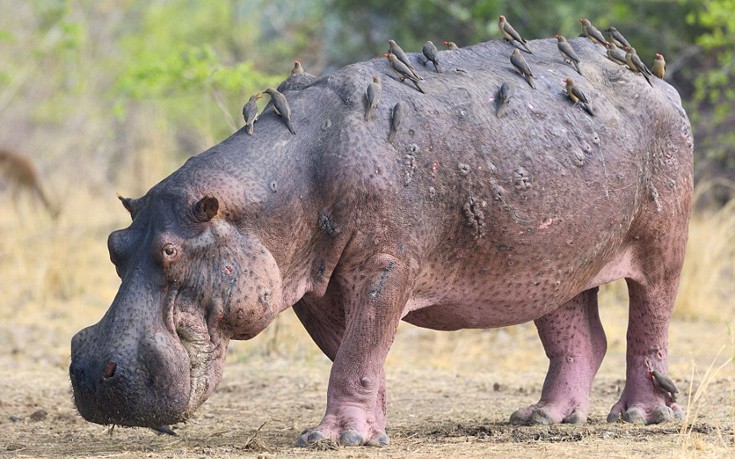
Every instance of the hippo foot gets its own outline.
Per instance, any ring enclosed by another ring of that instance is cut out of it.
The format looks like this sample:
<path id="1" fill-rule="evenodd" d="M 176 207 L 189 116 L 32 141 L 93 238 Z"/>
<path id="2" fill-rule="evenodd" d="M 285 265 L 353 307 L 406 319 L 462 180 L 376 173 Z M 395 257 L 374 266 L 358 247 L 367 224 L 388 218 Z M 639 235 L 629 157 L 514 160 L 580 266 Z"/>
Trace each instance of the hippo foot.
<path id="1" fill-rule="evenodd" d="M 587 420 L 587 411 L 580 406 L 570 408 L 567 404 L 561 405 L 550 403 L 539 403 L 517 410 L 510 416 L 510 423 L 518 425 L 545 425 L 562 423 L 577 424 L 584 424 Z"/>
<path id="2" fill-rule="evenodd" d="M 640 405 L 633 405 L 626 409 L 627 403 L 622 399 L 613 406 L 607 417 L 607 421 L 611 423 L 623 421 L 628 423 L 644 425 L 651 424 L 658 424 L 674 420 L 682 420 L 684 416 L 683 410 L 674 402 L 669 406 L 662 404 Z"/>
<path id="3" fill-rule="evenodd" d="M 306 429 L 299 437 L 296 444 L 299 448 L 324 443 L 333 442 L 343 446 L 374 446 L 379 447 L 388 446 L 390 442 L 389 438 L 385 432 L 377 432 L 368 439 L 355 430 L 343 430 L 340 432 L 335 429 L 327 429 L 321 426 L 314 429 Z"/>

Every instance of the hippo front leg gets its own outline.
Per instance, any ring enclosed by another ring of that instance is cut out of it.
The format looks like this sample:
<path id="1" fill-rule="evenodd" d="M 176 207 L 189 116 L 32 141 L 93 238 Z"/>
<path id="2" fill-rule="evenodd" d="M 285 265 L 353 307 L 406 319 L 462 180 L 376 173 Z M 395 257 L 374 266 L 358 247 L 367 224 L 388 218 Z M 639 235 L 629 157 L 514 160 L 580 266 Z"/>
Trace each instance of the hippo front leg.
<path id="1" fill-rule="evenodd" d="M 324 330 L 324 326 L 312 327 L 309 331 L 328 356 L 335 344 L 339 343 L 330 375 L 326 413 L 319 425 L 302 433 L 298 441 L 300 447 L 324 439 L 334 440 L 345 446 L 384 446 L 390 442 L 385 432 L 386 416 L 384 361 L 395 336 L 403 307 L 407 299 L 407 270 L 400 261 L 388 255 L 380 255 L 372 258 L 347 272 L 335 273 L 339 286 L 336 296 L 342 300 L 344 327 L 342 339 Z M 296 309 L 302 321 L 318 317 L 319 313 L 309 312 L 309 306 L 302 304 Z"/>
<path id="2" fill-rule="evenodd" d="M 598 289 L 594 288 L 581 293 L 557 310 L 535 321 L 541 339 L 549 361 L 549 367 L 543 387 L 540 401 L 534 405 L 518 410 L 512 414 L 509 422 L 519 424 L 549 424 L 562 422 L 577 424 L 586 422 L 589 408 L 589 393 L 595 375 L 606 352 L 606 338 L 599 316 L 597 298 Z"/>

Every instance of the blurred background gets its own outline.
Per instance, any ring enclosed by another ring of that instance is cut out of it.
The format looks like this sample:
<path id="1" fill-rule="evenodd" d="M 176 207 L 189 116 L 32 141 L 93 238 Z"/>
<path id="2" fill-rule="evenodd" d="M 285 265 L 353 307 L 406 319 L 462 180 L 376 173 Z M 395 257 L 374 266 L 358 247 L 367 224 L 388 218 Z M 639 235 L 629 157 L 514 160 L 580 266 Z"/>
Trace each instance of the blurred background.
<path id="1" fill-rule="evenodd" d="M 697 205 L 675 318 L 723 333 L 735 314 L 735 293 L 732 280 L 735 255 L 735 206 L 733 202 L 735 171 L 735 3 L 730 0 L 535 1 L 452 0 L 223 0 L 208 2 L 189 0 L 0 0 L 0 337 L 0 367 L 9 368 L 32 362 L 29 371 L 53 367 L 63 377 L 68 365 L 70 334 L 100 319 L 120 285 L 107 254 L 106 239 L 111 230 L 127 226 L 130 219 L 114 195 L 139 196 L 194 155 L 226 138 L 241 125 L 240 109 L 249 95 L 284 80 L 297 58 L 310 74 L 325 75 L 349 63 L 369 59 L 385 51 L 387 38 L 395 38 L 406 51 L 419 51 L 424 41 L 453 41 L 462 46 L 500 38 L 496 23 L 501 13 L 528 39 L 550 37 L 557 32 L 572 38 L 580 33 L 577 17 L 588 17 L 601 30 L 613 25 L 625 34 L 649 66 L 658 52 L 669 62 L 666 80 L 677 88 L 692 121 L 695 136 Z M 532 344 L 537 359 L 522 360 L 542 375 L 545 358 L 531 325 L 506 330 L 443 334 L 413 328 L 401 331 L 413 338 L 395 343 L 397 351 L 421 352 L 429 364 L 455 366 L 485 358 L 488 346 L 508 339 L 509 334 L 524 334 Z M 234 345 L 234 360 L 246 360 L 255 355 L 295 358 L 321 355 L 289 312 L 252 343 Z M 624 362 L 624 331 L 627 313 L 625 289 L 613 286 L 602 290 L 611 327 L 611 350 L 618 353 L 617 367 Z M 508 357 L 507 367 L 520 371 L 518 358 Z M 689 350 L 713 344 L 700 339 Z M 680 369 L 689 363 L 689 355 L 683 354 Z"/>
<path id="2" fill-rule="evenodd" d="M 350 63 L 369 59 L 385 51 L 387 38 L 395 38 L 407 51 L 419 51 L 424 40 L 449 40 L 463 46 L 500 37 L 496 24 L 498 15 L 503 13 L 526 38 L 552 37 L 556 32 L 571 37 L 580 33 L 577 17 L 589 17 L 601 30 L 613 24 L 627 36 L 649 67 L 656 53 L 663 53 L 668 63 L 667 80 L 679 90 L 695 129 L 697 182 L 713 182 L 701 197 L 708 204 L 722 205 L 732 196 L 735 167 L 735 89 L 731 81 L 735 71 L 735 8 L 730 0 L 643 0 L 619 2 L 556 1 L 430 0 L 391 1 L 385 0 L 221 0 L 214 2 L 179 0 L 0 0 L 0 146 L 31 158 L 60 201 L 69 183 L 109 193 L 110 186 L 130 195 L 139 195 L 186 159 L 228 136 L 240 123 L 240 108 L 249 95 L 281 80 L 289 73 L 294 59 L 299 59 L 310 74 L 324 75 Z"/>

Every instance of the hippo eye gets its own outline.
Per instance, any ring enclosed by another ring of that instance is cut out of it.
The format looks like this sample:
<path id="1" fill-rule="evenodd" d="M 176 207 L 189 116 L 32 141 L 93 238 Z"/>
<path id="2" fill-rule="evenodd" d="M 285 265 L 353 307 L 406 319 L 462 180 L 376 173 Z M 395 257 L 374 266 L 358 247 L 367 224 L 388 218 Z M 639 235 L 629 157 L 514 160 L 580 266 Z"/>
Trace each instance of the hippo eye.
<path id="1" fill-rule="evenodd" d="M 168 243 L 163 246 L 162 253 L 168 258 L 170 258 L 176 255 L 177 251 L 176 247 L 172 244 Z"/>

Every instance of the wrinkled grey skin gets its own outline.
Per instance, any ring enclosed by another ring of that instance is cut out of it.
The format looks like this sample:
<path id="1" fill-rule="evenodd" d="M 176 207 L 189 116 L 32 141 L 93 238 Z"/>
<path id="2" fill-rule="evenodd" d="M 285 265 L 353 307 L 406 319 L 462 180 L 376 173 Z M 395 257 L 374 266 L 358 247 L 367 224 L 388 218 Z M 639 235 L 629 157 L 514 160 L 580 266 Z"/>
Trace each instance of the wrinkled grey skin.
<path id="1" fill-rule="evenodd" d="M 85 418 L 94 422 L 148 427 L 185 420 L 210 394 L 221 378 L 227 341 L 255 337 L 282 310 L 292 307 L 317 344 L 333 362 L 324 419 L 299 437 L 299 445 L 330 437 L 347 445 L 387 445 L 384 361 L 400 320 L 439 330 L 508 326 L 534 320 L 550 362 L 540 401 L 513 414 L 513 423 L 585 422 L 589 411 L 588 393 L 607 346 L 597 309 L 597 286 L 624 277 L 630 290 L 626 386 L 608 419 L 652 423 L 678 416 L 682 410 L 654 388 L 647 376 L 649 367 L 666 375 L 668 325 L 676 294 L 686 241 L 692 189 L 692 136 L 676 90 L 658 79 L 651 89 L 644 80 L 605 58 L 604 49 L 586 39 L 569 40 L 580 58 L 584 77 L 573 76 L 597 115 L 593 118 L 567 100 L 562 80 L 575 72 L 561 61 L 554 39 L 531 41 L 534 54 L 526 58 L 536 76 L 536 91 L 524 84 L 508 62 L 513 46 L 495 41 L 440 54 L 445 73 L 424 72 L 426 96 L 394 78 L 386 60 L 353 64 L 325 78 L 296 80 L 285 90 L 298 136 L 292 136 L 272 111 L 261 116 L 255 137 L 241 131 L 189 161 L 139 199 L 123 201 L 134 219 L 129 228 L 112 233 L 107 243 L 123 284 L 102 320 L 73 337 L 70 372 L 76 406 Z M 383 78 L 383 96 L 372 123 L 364 123 L 365 90 L 375 74 Z M 505 80 L 517 88 L 504 117 L 496 118 L 492 98 Z M 392 145 L 387 142 L 391 109 L 401 99 L 410 109 Z"/>

